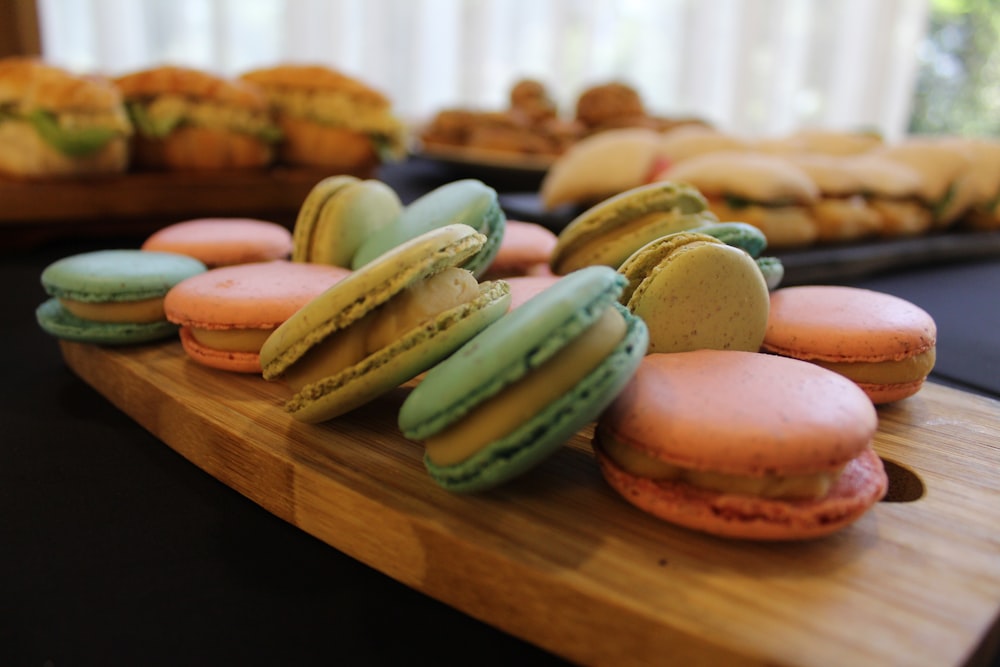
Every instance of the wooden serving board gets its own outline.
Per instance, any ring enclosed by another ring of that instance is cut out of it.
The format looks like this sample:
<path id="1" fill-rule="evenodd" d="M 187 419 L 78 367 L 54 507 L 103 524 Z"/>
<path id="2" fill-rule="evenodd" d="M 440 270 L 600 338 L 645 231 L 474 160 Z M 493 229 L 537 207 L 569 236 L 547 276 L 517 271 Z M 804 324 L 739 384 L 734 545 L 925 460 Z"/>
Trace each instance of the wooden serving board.
<path id="1" fill-rule="evenodd" d="M 295 422 L 281 408 L 288 391 L 280 384 L 205 368 L 187 359 L 178 342 L 116 349 L 62 341 L 64 360 L 81 378 L 191 462 L 276 515 L 385 574 L 516 636 L 579 663 L 618 665 L 932 665 L 987 664 L 1000 636 L 1000 402 L 930 383 L 911 399 L 881 408 L 876 450 L 890 463 L 890 497 L 849 528 L 825 539 L 801 543 L 760 543 L 724 540 L 678 528 L 641 513 L 613 493 L 601 478 L 589 448 L 590 426 L 534 471 L 495 491 L 473 496 L 454 495 L 435 487 L 422 466 L 422 447 L 401 437 L 394 418 L 407 389 L 400 389 L 348 415 L 317 426 Z"/>

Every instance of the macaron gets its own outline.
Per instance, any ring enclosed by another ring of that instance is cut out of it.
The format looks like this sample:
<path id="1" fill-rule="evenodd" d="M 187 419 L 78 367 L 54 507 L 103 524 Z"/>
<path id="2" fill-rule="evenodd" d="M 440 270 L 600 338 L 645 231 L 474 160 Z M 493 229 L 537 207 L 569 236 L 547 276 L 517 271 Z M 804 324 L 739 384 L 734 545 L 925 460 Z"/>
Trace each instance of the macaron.
<path id="1" fill-rule="evenodd" d="M 722 222 L 698 228 L 698 232 L 717 238 L 727 244 L 744 250 L 754 259 L 760 269 L 769 290 L 777 289 L 784 277 L 784 267 L 780 258 L 772 256 L 761 256 L 767 245 L 766 238 L 762 231 L 756 227 L 747 223 L 739 222 Z"/>
<path id="2" fill-rule="evenodd" d="M 394 247 L 433 229 L 452 224 L 464 224 L 471 227 L 486 237 L 486 243 L 480 251 L 467 259 L 464 267 L 478 277 L 482 276 L 497 254 L 504 235 L 506 217 L 499 203 L 498 196 L 494 189 L 475 179 L 465 179 L 446 184 L 430 191 L 407 205 L 396 219 L 373 234 L 359 247 L 352 260 L 352 268 L 358 269 Z"/>
<path id="3" fill-rule="evenodd" d="M 510 305 L 509 287 L 502 281 L 478 282 L 472 272 L 459 267 L 484 248 L 487 238 L 465 224 L 441 226 L 392 248 L 309 302 L 274 330 L 261 347 L 260 358 L 264 379 L 283 380 L 294 393 L 284 407 L 298 420 L 313 423 L 331 419 L 368 402 L 419 375 L 505 313 Z"/>
<path id="4" fill-rule="evenodd" d="M 175 335 L 178 328 L 164 317 L 163 298 L 173 286 L 185 279 L 203 272 L 207 269 L 201 261 L 184 255 L 131 249 L 110 249 L 79 254 L 63 258 L 47 266 L 41 274 L 41 283 L 50 298 L 36 309 L 36 318 L 41 328 L 51 335 L 69 340 L 113 345 L 147 342 Z"/>
<path id="5" fill-rule="evenodd" d="M 517 276 L 506 278 L 505 281 L 509 286 L 511 297 L 510 309 L 514 309 L 527 302 L 559 281 L 562 277 L 549 274 L 548 275 L 526 276 Z"/>
<path id="6" fill-rule="evenodd" d="M 540 224 L 516 220 L 506 220 L 503 237 L 496 255 L 484 274 L 485 278 L 505 278 L 517 276 L 552 274 L 548 263 L 551 254 L 557 242 L 556 234 Z"/>
<path id="7" fill-rule="evenodd" d="M 839 373 L 856 382 L 876 405 L 896 401 L 917 393 L 934 366 L 936 350 L 936 323 L 927 312 L 907 300 L 885 293 L 854 287 L 827 285 L 809 285 L 783 288 L 772 292 L 768 323 L 761 351 L 808 361 Z"/>
<path id="8" fill-rule="evenodd" d="M 443 488 L 455 492 L 478 492 L 497 486 L 536 466 L 566 442 L 574 433 L 597 417 L 631 377 L 647 347 L 646 325 L 616 302 L 626 280 L 609 267 L 594 266 L 570 274 L 491 325 L 448 358 L 432 368 L 406 398 L 399 411 L 398 425 L 405 437 L 425 444 L 425 464 L 432 478 Z"/>
<path id="9" fill-rule="evenodd" d="M 170 252 L 186 255 L 202 261 L 208 268 L 254 262 L 287 259 L 292 249 L 292 236 L 289 230 L 274 222 L 245 218 L 201 218 L 171 224 L 155 232 L 147 238 L 141 246 L 143 250 Z"/>
<path id="10" fill-rule="evenodd" d="M 363 180 L 350 175 L 338 175 L 324 178 L 310 190 L 300 208 L 294 225 L 292 261 L 319 263 L 351 268 L 353 258 L 359 247 L 372 235 L 395 220 L 401 213 L 403 206 L 396 192 L 385 183 L 372 179 Z"/>
<path id="11" fill-rule="evenodd" d="M 746 251 L 699 232 L 679 232 L 662 237 L 644 246 L 625 261 L 618 270 L 629 280 L 622 294 L 622 302 L 633 313 L 644 319 L 649 329 L 650 352 L 678 352 L 703 349 L 758 351 L 768 325 L 769 294 L 767 285 L 759 266 Z"/>
<path id="12" fill-rule="evenodd" d="M 564 275 L 585 266 L 602 265 L 617 268 L 634 252 L 651 241 L 671 233 L 699 228 L 718 221 L 707 209 L 707 202 L 697 190 L 684 184 L 668 182 L 661 182 L 630 189 L 593 206 L 576 217 L 559 233 L 557 243 L 550 256 L 550 265 L 554 273 Z"/>
<path id="13" fill-rule="evenodd" d="M 261 346 L 274 329 L 305 304 L 350 274 L 350 270 L 330 265 L 298 263 L 281 260 L 216 268 L 184 280 L 171 289 L 164 300 L 164 309 L 168 320 L 180 326 L 180 338 L 185 351 L 195 362 L 222 370 L 247 373 L 261 373 L 259 354 Z"/>
<path id="14" fill-rule="evenodd" d="M 858 386 L 838 374 L 806 362 L 764 354 L 738 351 L 699 350 L 667 354 L 652 354 L 644 358 L 633 378 L 599 419 L 592 444 L 604 478 L 626 501 L 653 515 L 680 526 L 725 537 L 765 540 L 795 540 L 821 537 L 853 523 L 885 495 L 888 481 L 882 462 L 871 447 L 878 421 L 874 407 Z"/>

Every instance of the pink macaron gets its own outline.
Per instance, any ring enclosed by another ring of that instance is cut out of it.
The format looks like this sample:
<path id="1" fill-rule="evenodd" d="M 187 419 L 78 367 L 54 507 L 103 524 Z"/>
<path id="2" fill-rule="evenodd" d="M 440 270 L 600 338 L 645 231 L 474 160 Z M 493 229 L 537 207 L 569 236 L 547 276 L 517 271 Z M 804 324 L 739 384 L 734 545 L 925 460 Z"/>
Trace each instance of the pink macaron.
<path id="1" fill-rule="evenodd" d="M 490 279 L 529 275 L 553 275 L 549 266 L 549 260 L 557 241 L 556 235 L 547 228 L 535 223 L 513 220 L 507 220 L 502 240 L 496 255 L 484 277 Z"/>
<path id="2" fill-rule="evenodd" d="M 197 258 L 210 268 L 224 266 L 289 258 L 292 248 L 292 234 L 288 229 L 274 222 L 245 218 L 200 218 L 176 223 L 163 228 L 149 236 L 143 244 L 142 249 L 177 253 Z"/>
<path id="3" fill-rule="evenodd" d="M 194 361 L 217 369 L 245 373 L 261 373 L 259 350 L 264 341 L 277 327 L 308 302 L 350 274 L 350 270 L 329 265 L 298 263 L 282 260 L 268 262 L 241 264 L 213 269 L 178 284 L 169 291 L 164 301 L 164 308 L 168 320 L 180 326 L 180 336 L 183 348 Z"/>
<path id="4" fill-rule="evenodd" d="M 837 372 L 855 381 L 877 405 L 899 400 L 918 392 L 935 363 L 936 339 L 936 324 L 928 313 L 914 304 L 896 296 L 866 289 L 826 285 L 812 285 L 782 288 L 771 293 L 767 327 L 762 346 L 762 351 L 812 362 Z"/>
<path id="5" fill-rule="evenodd" d="M 790 540 L 820 537 L 844 528 L 858 519 L 886 493 L 888 483 L 884 468 L 871 443 L 878 424 L 875 408 L 862 390 L 843 376 L 806 362 L 746 351 L 701 350 L 647 355 L 630 383 L 598 420 L 593 445 L 604 477 L 628 502 L 662 519 L 695 530 L 727 537 L 766 540 Z"/>

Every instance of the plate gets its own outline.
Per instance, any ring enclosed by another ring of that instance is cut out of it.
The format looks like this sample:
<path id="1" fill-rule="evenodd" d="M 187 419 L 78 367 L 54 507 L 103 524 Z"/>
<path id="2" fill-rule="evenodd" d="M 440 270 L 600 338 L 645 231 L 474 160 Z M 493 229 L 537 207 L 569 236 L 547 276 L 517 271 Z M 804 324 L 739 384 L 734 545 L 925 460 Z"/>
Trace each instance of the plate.
<path id="1" fill-rule="evenodd" d="M 461 146 L 429 145 L 420 144 L 412 149 L 411 156 L 466 168 L 481 168 L 491 170 L 499 170 L 540 175 L 544 175 L 556 159 L 556 156 L 537 155 Z"/>

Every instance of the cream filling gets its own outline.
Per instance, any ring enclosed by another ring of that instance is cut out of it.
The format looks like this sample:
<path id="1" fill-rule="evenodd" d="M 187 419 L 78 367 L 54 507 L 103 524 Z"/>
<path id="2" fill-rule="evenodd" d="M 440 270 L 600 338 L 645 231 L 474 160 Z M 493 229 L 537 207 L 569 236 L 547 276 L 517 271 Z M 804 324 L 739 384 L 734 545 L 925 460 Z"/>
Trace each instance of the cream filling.
<path id="1" fill-rule="evenodd" d="M 162 123 L 169 123 L 179 118 L 190 124 L 211 129 L 226 130 L 255 135 L 259 135 L 275 127 L 266 111 L 249 109 L 236 106 L 197 102 L 179 95 L 162 95 L 149 102 L 145 107 L 145 111 L 154 127 Z"/>
<path id="2" fill-rule="evenodd" d="M 609 307 L 601 317 L 583 333 L 544 363 L 479 406 L 440 433 L 428 438 L 425 443 L 426 455 L 431 462 L 440 466 L 454 465 L 468 459 L 491 443 L 507 435 L 518 426 L 533 417 L 552 402 L 569 391 L 604 360 L 625 337 L 627 328 L 624 318 L 614 307 Z"/>
<path id="3" fill-rule="evenodd" d="M 66 299 L 60 299 L 61 305 L 78 318 L 92 321 L 114 323 L 148 323 L 160 321 L 165 319 L 162 296 L 153 299 L 119 302 L 105 302 L 95 303 Z"/>
<path id="4" fill-rule="evenodd" d="M 333 91 L 292 90 L 288 89 L 271 88 L 268 93 L 274 105 L 282 111 L 297 116 L 312 119 L 322 123 L 345 127 L 359 132 L 380 134 L 390 137 L 398 137 L 404 128 L 401 123 L 384 105 L 367 103 L 343 92 Z"/>
<path id="5" fill-rule="evenodd" d="M 878 362 L 831 362 L 819 360 L 812 360 L 815 364 L 836 372 L 856 382 L 876 384 L 892 384 L 912 382 L 925 378 L 933 369 L 936 358 L 936 351 L 933 347 L 918 355 L 900 360 L 893 360 Z"/>
<path id="6" fill-rule="evenodd" d="M 399 340 L 404 334 L 450 309 L 475 300 L 479 295 L 479 285 L 475 277 L 465 269 L 449 268 L 404 290 L 344 329 L 334 332 L 285 371 L 285 380 L 294 391 L 299 391 L 308 384 L 333 376 L 358 363 L 373 353 Z"/>
<path id="7" fill-rule="evenodd" d="M 644 454 L 615 439 L 602 430 L 599 443 L 603 452 L 625 471 L 638 477 L 659 480 L 681 482 L 711 491 L 778 499 L 819 499 L 827 495 L 843 469 L 796 475 L 779 475 L 753 476 L 737 475 L 706 470 L 695 470 L 671 464 Z"/>
<path id="8" fill-rule="evenodd" d="M 258 353 L 264 342 L 274 330 L 273 328 L 265 329 L 238 329 L 216 330 L 193 327 L 187 327 L 196 341 L 201 345 L 211 349 L 237 352 Z"/>

